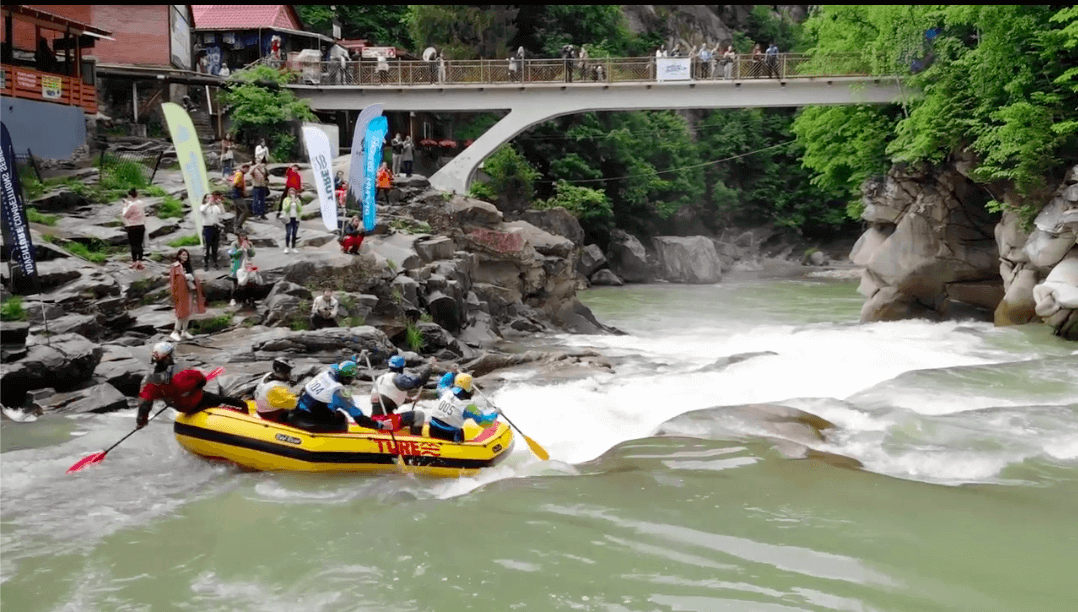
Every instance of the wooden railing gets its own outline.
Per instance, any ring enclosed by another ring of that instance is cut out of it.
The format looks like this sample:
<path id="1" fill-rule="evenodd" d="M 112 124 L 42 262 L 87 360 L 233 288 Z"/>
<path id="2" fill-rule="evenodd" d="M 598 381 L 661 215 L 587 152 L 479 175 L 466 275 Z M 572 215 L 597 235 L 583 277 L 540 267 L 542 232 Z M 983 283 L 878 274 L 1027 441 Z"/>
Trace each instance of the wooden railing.
<path id="1" fill-rule="evenodd" d="M 2 87 L 2 94 L 9 97 L 42 101 L 59 104 L 79 106 L 88 114 L 97 114 L 97 98 L 95 86 L 83 83 L 80 78 L 42 72 L 18 66 L 2 65 L 3 82 Z"/>
<path id="2" fill-rule="evenodd" d="M 435 62 L 388 60 L 388 69 L 379 71 L 377 61 L 326 62 L 256 61 L 290 71 L 291 82 L 299 85 L 392 86 L 551 83 L 606 83 L 670 81 L 674 82 L 766 79 L 770 78 L 779 80 L 870 75 L 870 70 L 858 56 L 810 56 L 798 54 L 780 54 L 772 57 L 743 54 L 726 63 L 720 56 L 704 62 L 697 58 L 613 58 L 576 59 L 472 60 Z"/>

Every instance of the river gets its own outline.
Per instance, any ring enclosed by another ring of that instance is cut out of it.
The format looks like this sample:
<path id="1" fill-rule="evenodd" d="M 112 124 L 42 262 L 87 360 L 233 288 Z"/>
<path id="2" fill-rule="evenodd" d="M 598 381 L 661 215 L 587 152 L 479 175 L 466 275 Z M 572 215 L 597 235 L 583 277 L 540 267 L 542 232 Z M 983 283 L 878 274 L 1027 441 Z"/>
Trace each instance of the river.
<path id="1" fill-rule="evenodd" d="M 0 605 L 11 611 L 302 611 L 489 610 L 705 611 L 1071 611 L 1078 600 L 1078 346 L 1056 340 L 1043 325 L 1001 329 L 974 322 L 857 324 L 861 301 L 850 279 L 807 278 L 798 280 L 732 281 L 712 286 L 647 285 L 591 290 L 581 296 L 601 320 L 629 332 L 624 336 L 561 336 L 536 341 L 602 350 L 616 371 L 560 382 L 523 369 L 492 396 L 514 422 L 551 452 L 552 462 L 540 463 L 520 440 L 508 461 L 474 479 L 428 480 L 406 475 L 350 476 L 247 473 L 197 460 L 178 447 L 164 418 L 123 444 L 102 465 L 68 476 L 65 468 L 131 430 L 133 413 L 2 424 Z M 821 439 L 805 426 L 768 422 L 752 410 L 729 406 L 771 402 L 803 410 L 835 424 Z M 712 365 L 725 356 L 761 352 L 725 367 Z"/>

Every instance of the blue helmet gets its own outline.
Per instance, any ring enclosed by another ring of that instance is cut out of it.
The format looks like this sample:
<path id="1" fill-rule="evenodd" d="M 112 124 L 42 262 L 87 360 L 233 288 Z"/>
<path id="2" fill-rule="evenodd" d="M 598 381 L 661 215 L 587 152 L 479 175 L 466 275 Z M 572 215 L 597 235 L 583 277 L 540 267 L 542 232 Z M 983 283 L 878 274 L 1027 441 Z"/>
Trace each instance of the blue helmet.
<path id="1" fill-rule="evenodd" d="M 388 363 L 390 370 L 403 371 L 406 365 L 406 361 L 404 357 L 399 355 L 395 355 L 390 358 Z"/>

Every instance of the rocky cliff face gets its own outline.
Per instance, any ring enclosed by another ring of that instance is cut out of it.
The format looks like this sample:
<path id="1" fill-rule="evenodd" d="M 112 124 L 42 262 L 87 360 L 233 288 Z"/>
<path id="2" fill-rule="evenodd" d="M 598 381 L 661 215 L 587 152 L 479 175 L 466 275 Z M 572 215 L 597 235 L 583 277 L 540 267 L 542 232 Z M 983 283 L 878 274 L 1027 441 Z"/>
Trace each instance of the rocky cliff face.
<path id="1" fill-rule="evenodd" d="M 896 166 L 883 178 L 866 182 L 863 188 L 865 208 L 862 218 L 870 224 L 849 254 L 853 263 L 865 266 L 859 291 L 867 298 L 862 311 L 862 321 L 894 320 L 915 317 L 942 318 L 974 316 L 1000 325 L 1021 324 L 1043 319 L 1060 335 L 1078 340 L 1078 189 L 1078 166 L 1069 172 L 1066 180 L 1049 198 L 1030 229 L 1024 228 L 1016 214 L 1007 211 L 997 223 L 985 210 L 985 193 L 965 176 L 971 164 L 963 162 L 942 170 Z"/>

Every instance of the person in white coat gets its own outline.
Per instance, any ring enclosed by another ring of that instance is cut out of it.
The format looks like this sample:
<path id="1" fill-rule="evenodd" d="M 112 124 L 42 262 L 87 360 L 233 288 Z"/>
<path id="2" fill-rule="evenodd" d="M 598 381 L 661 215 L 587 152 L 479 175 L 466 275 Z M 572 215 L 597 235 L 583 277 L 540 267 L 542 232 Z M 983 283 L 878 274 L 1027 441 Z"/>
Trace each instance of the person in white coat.
<path id="1" fill-rule="evenodd" d="M 219 194 L 214 193 L 205 195 L 203 203 L 200 207 L 203 223 L 203 239 L 205 251 L 204 258 L 204 270 L 208 271 L 211 261 L 214 269 L 219 269 L 218 254 L 220 235 L 220 229 L 219 225 L 224 212 Z"/>

